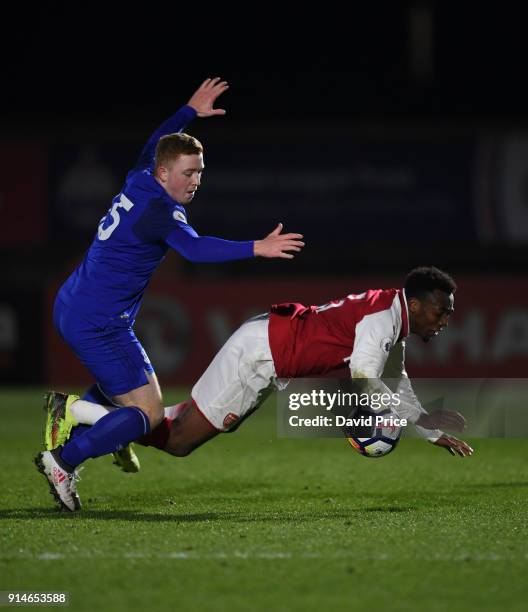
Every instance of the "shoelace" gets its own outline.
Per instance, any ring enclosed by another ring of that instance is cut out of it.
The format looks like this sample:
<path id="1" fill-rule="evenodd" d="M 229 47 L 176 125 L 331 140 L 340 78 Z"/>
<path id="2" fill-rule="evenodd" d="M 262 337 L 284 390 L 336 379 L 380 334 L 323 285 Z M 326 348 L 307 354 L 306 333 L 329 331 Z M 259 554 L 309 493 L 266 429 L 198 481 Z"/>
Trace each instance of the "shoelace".
<path id="1" fill-rule="evenodd" d="M 70 490 L 76 492 L 76 484 L 81 480 L 80 473 L 84 468 L 84 466 L 81 466 L 81 467 L 77 469 L 71 474 L 69 474 L 70 486 Z"/>

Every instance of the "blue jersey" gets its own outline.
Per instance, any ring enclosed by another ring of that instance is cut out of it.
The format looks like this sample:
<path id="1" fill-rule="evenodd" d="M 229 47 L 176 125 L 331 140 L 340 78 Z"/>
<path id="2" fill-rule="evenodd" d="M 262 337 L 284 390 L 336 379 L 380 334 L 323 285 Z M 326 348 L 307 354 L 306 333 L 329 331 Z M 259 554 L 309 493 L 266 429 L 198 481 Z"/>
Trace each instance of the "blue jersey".
<path id="1" fill-rule="evenodd" d="M 88 322 L 104 328 L 111 320 L 133 323 L 149 280 L 169 249 L 173 248 L 189 260 L 196 262 L 218 262 L 253 257 L 253 241 L 238 242 L 199 236 L 187 222 L 186 212 L 183 206 L 170 197 L 154 177 L 153 170 L 155 148 L 160 138 L 164 135 L 181 131 L 197 114 L 190 106 L 183 106 L 178 112 L 159 127 L 149 140 L 142 152 L 137 165 L 127 176 L 122 192 L 115 197 L 108 212 L 100 222 L 97 233 L 82 262 L 61 287 L 57 297 L 67 306 L 73 309 Z"/>

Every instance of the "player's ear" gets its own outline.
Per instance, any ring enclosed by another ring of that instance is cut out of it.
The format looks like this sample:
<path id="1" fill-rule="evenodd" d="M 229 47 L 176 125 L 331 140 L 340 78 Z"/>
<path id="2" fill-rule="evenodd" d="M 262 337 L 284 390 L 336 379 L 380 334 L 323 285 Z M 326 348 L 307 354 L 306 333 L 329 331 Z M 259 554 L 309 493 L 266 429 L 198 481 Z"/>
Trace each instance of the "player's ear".
<path id="1" fill-rule="evenodd" d="M 163 182 L 167 181 L 168 170 L 165 166 L 159 165 L 156 171 L 156 176 Z"/>
<path id="2" fill-rule="evenodd" d="M 419 312 L 421 306 L 421 302 L 416 298 L 412 297 L 408 299 L 408 307 L 409 311 L 413 314 Z"/>

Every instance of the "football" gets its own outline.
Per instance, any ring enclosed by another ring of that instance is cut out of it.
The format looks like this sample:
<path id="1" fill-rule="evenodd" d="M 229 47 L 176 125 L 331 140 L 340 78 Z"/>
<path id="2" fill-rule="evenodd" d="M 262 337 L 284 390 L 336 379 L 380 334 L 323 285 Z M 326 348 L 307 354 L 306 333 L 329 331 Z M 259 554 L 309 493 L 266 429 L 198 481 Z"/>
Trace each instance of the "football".
<path id="1" fill-rule="evenodd" d="M 393 418 L 397 418 L 395 414 L 389 410 L 385 410 L 377 413 L 369 410 L 358 410 L 353 416 L 354 425 L 347 425 L 344 429 L 347 440 L 354 449 L 363 456 L 375 458 L 385 456 L 394 450 L 398 443 L 402 432 L 402 427 L 393 422 Z"/>

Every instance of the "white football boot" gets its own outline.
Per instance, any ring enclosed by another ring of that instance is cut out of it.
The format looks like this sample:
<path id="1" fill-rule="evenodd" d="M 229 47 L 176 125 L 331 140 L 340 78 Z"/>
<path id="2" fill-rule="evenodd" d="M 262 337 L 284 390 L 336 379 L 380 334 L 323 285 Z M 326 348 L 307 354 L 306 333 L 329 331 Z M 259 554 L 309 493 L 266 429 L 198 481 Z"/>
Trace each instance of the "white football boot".
<path id="1" fill-rule="evenodd" d="M 43 451 L 36 456 L 35 461 L 37 468 L 47 479 L 50 487 L 50 491 L 61 508 L 73 512 L 81 509 L 81 502 L 76 489 L 76 483 L 79 479 L 78 473 L 75 469 L 72 473 L 66 471 L 59 465 L 50 451 Z"/>

